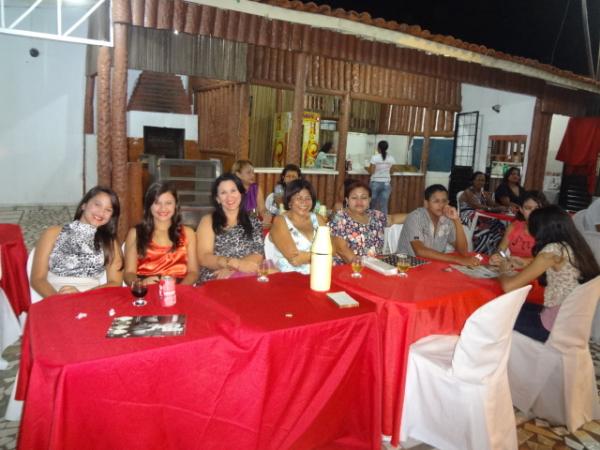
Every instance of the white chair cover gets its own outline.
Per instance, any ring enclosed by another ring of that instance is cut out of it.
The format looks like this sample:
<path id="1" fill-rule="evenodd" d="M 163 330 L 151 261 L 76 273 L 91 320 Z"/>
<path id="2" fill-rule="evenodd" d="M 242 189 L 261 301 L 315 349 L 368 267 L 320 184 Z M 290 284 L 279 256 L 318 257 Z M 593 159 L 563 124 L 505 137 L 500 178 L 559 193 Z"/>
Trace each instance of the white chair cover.
<path id="1" fill-rule="evenodd" d="M 600 263 L 600 233 L 592 231 L 585 231 L 581 233 L 590 247 L 599 265 Z M 600 307 L 597 305 L 592 324 L 591 334 L 591 338 L 595 343 L 600 343 Z"/>
<path id="2" fill-rule="evenodd" d="M 21 326 L 5 293 L 1 287 L 0 290 L 0 355 L 10 345 L 16 342 L 19 338 L 21 334 Z M 5 370 L 8 366 L 8 362 L 0 357 L 0 370 Z"/>
<path id="3" fill-rule="evenodd" d="M 513 341 L 508 366 L 508 372 L 514 405 L 526 413 L 530 412 L 553 423 L 566 425 L 571 432 L 592 419 L 600 419 L 600 405 L 596 387 L 594 367 L 588 345 L 593 314 L 600 295 L 600 275 L 594 279 L 578 287 L 566 298 L 561 306 L 548 340 L 544 343 L 533 340 L 517 332 L 513 332 Z"/>
<path id="4" fill-rule="evenodd" d="M 506 366 L 515 319 L 531 287 L 527 286 L 503 295 L 481 307 L 469 317 L 460 336 L 428 336 L 410 346 L 400 440 L 415 439 L 445 450 L 486 450 L 517 449 L 516 427 L 506 372 Z"/>
<path id="5" fill-rule="evenodd" d="M 584 218 L 586 210 L 580 210 L 572 216 L 572 218 L 576 228 L 582 233 L 585 232 L 584 225 Z"/>
<path id="6" fill-rule="evenodd" d="M 267 260 L 276 261 L 276 252 L 275 245 L 272 241 L 270 237 L 270 231 L 265 237 L 264 241 L 264 245 L 265 259 Z"/>
<path id="7" fill-rule="evenodd" d="M 384 229 L 384 241 L 383 252 L 384 254 L 393 253 L 397 253 L 398 244 L 400 236 L 403 226 L 403 224 L 395 224 Z"/>

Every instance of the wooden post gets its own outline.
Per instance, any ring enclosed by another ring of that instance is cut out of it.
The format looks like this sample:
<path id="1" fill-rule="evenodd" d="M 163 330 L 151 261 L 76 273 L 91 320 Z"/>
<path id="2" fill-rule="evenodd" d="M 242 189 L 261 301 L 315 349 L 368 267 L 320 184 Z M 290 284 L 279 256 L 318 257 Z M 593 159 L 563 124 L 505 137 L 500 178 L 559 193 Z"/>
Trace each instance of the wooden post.
<path id="1" fill-rule="evenodd" d="M 110 51 L 107 47 L 101 47 L 98 52 L 97 69 L 98 73 L 97 94 L 97 108 L 98 112 L 97 119 L 97 179 L 98 185 L 108 187 L 112 186 L 111 173 L 111 116 L 110 118 L 111 108 L 110 79 L 111 70 Z"/>
<path id="2" fill-rule="evenodd" d="M 542 191 L 547 159 L 550 130 L 552 119 L 552 114 L 543 112 L 540 99 L 537 99 L 535 107 L 527 160 L 527 173 L 525 174 L 524 187 L 529 190 L 535 189 Z"/>
<path id="3" fill-rule="evenodd" d="M 336 203 L 338 201 L 343 203 L 343 185 L 345 180 L 346 172 L 345 168 L 348 134 L 350 125 L 351 107 L 351 98 L 349 93 L 346 93 L 342 98 L 340 112 L 340 116 L 338 124 L 338 133 L 337 166 L 338 176 L 336 177 L 334 198 Z"/>
<path id="4" fill-rule="evenodd" d="M 129 227 L 127 167 L 126 111 L 127 103 L 127 25 L 120 23 L 114 23 L 114 67 L 112 83 L 112 110 L 111 114 L 112 130 L 112 186 L 119 197 L 121 204 L 121 218 L 119 224 L 119 238 L 123 240 Z"/>
<path id="5" fill-rule="evenodd" d="M 420 166 L 421 171 L 425 176 L 427 172 L 427 167 L 429 158 L 430 146 L 430 139 L 433 126 L 433 115 L 436 111 L 431 107 L 427 107 L 425 113 L 424 131 L 424 135 Z"/>
<path id="6" fill-rule="evenodd" d="M 127 164 L 128 174 L 128 186 L 129 222 L 132 226 L 142 221 L 143 214 L 143 198 L 144 194 L 143 189 L 143 171 L 141 162 L 130 162 Z"/>
<path id="7" fill-rule="evenodd" d="M 298 53 L 296 57 L 296 75 L 294 87 L 294 93 L 292 119 L 292 124 L 290 132 L 288 151 L 286 157 L 286 163 L 292 163 L 301 166 L 301 150 L 302 126 L 304 107 L 304 99 L 306 79 L 308 64 L 307 66 L 308 59 L 306 53 Z"/>

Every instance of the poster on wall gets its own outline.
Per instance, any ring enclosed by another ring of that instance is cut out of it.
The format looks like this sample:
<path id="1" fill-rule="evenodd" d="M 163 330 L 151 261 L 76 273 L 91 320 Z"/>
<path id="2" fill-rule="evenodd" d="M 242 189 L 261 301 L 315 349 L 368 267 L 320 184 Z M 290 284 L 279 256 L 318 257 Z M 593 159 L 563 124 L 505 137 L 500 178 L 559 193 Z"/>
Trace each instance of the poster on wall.
<path id="1" fill-rule="evenodd" d="M 289 135 L 291 128 L 292 112 L 284 112 L 275 114 L 273 138 L 273 154 L 272 167 L 283 167 L 285 164 L 285 159 L 287 152 Z"/>
<path id="2" fill-rule="evenodd" d="M 311 168 L 315 166 L 316 159 L 318 152 L 319 139 L 320 121 L 320 113 L 308 112 L 304 111 L 303 118 L 302 151 L 302 167 Z"/>

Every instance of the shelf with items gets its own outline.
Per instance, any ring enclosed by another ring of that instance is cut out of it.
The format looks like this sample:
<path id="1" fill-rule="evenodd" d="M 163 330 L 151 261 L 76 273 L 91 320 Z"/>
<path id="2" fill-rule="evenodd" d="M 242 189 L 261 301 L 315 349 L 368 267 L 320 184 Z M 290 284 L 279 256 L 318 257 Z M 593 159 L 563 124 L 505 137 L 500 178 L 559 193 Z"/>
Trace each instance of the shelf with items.
<path id="1" fill-rule="evenodd" d="M 527 135 L 489 135 L 488 146 L 490 162 L 504 162 L 522 164 L 524 159 L 527 139 Z"/>

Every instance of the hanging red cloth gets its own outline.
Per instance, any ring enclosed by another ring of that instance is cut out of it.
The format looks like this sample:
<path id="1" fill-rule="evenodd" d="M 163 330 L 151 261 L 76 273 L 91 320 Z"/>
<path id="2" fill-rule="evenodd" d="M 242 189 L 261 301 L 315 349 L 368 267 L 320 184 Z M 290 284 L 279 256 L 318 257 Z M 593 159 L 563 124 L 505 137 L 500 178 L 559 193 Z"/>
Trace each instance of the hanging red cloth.
<path id="1" fill-rule="evenodd" d="M 595 186 L 595 181 L 597 161 L 600 150 L 600 117 L 584 117 L 580 118 L 570 118 L 568 125 L 557 155 L 556 159 L 563 162 L 569 166 L 576 166 L 577 172 L 586 174 L 588 178 L 588 192 L 593 193 Z"/>

